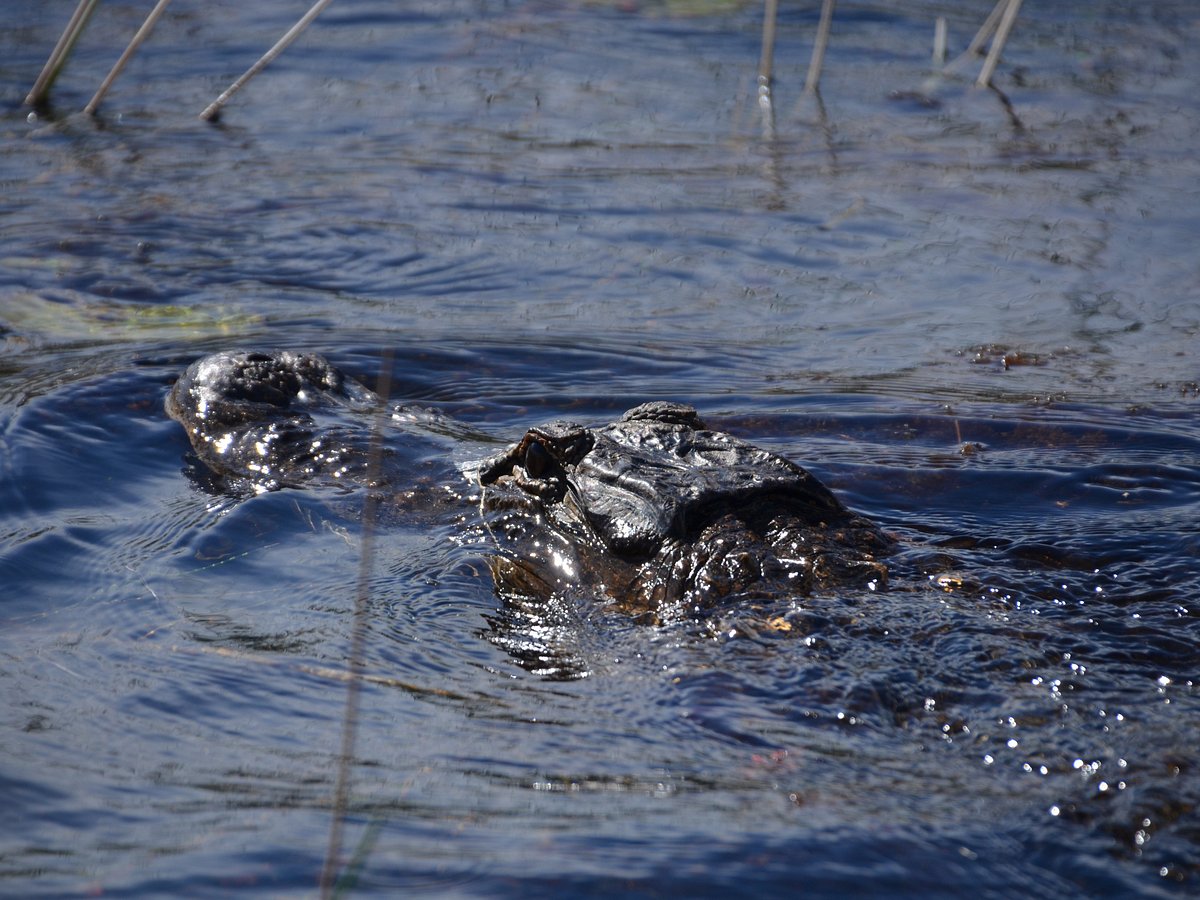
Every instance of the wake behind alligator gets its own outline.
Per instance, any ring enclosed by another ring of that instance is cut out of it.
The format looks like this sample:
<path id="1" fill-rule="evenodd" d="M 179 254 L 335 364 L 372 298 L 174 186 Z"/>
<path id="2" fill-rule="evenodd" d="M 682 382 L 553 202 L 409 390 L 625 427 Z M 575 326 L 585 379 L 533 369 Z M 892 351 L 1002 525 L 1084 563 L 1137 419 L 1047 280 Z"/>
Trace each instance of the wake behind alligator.
<path id="1" fill-rule="evenodd" d="M 842 587 L 885 587 L 888 569 L 881 561 L 893 544 L 873 523 L 847 509 L 825 486 L 798 464 L 726 433 L 708 429 L 692 406 L 660 401 L 639 405 L 614 422 L 594 427 L 560 421 L 532 429 L 506 451 L 456 470 L 448 461 L 441 478 L 469 480 L 485 526 L 496 541 L 491 566 L 500 597 L 529 603 L 566 592 L 586 592 L 649 622 L 705 614 L 728 604 L 795 597 Z M 367 484 L 370 435 L 365 414 L 383 402 L 375 394 L 313 353 L 234 351 L 214 354 L 193 363 L 175 384 L 166 401 L 167 413 L 182 424 L 199 459 L 235 489 L 265 491 L 325 484 Z M 386 466 L 383 480 L 366 486 L 373 490 L 404 491 L 406 467 Z"/>

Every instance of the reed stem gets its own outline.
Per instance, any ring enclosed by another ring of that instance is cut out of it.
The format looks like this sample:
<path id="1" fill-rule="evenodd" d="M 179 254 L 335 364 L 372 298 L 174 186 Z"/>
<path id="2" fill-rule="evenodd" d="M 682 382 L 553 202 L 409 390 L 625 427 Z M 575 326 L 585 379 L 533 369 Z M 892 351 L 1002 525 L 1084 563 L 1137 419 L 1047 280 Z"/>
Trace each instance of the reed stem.
<path id="1" fill-rule="evenodd" d="M 934 42 L 932 54 L 932 61 L 935 66 L 944 66 L 946 61 L 947 47 L 947 21 L 945 16 L 939 16 L 935 19 Z"/>
<path id="2" fill-rule="evenodd" d="M 230 98 L 288 47 L 329 4 L 333 0 L 318 0 L 307 13 L 280 38 L 273 47 L 269 50 L 200 114 L 201 119 L 212 120 L 218 116 L 222 107 Z"/>
<path id="3" fill-rule="evenodd" d="M 979 54 L 982 48 L 987 42 L 995 31 L 1003 12 L 1007 6 L 1009 0 L 997 0 L 997 2 L 964 52 L 963 56 L 974 56 Z"/>
<path id="4" fill-rule="evenodd" d="M 375 529 L 377 525 L 383 450 L 383 437 L 393 365 L 393 352 L 389 347 L 383 355 L 377 387 L 378 403 L 373 419 L 367 471 L 368 485 L 364 507 L 360 548 L 360 562 L 351 629 L 351 643 L 349 651 L 349 671 L 336 784 L 332 807 L 329 839 L 320 881 L 320 895 L 323 900 L 332 896 L 342 852 L 344 822 L 349 803 L 360 698 L 365 668 L 364 660 L 367 632 L 371 583 L 374 566 Z"/>
<path id="5" fill-rule="evenodd" d="M 997 0 L 996 4 L 991 11 L 972 39 L 967 48 L 954 59 L 943 67 L 943 72 L 952 73 L 957 71 L 980 54 L 980 50 L 994 32 L 1003 11 L 1007 4 L 1008 0 Z"/>
<path id="6" fill-rule="evenodd" d="M 989 85 L 1000 56 L 1017 16 L 1022 0 L 1008 0 L 1006 5 L 995 36 L 990 47 L 989 52 L 976 82 L 977 87 L 985 87 Z"/>
<path id="7" fill-rule="evenodd" d="M 776 30 L 778 6 L 778 0 L 765 0 L 763 26 L 762 45 L 758 75 L 760 98 L 764 89 L 767 91 L 769 103 L 769 91 L 773 76 L 773 58 L 776 39 Z"/>
<path id="8" fill-rule="evenodd" d="M 92 14 L 99 0 L 80 0 L 67 25 L 47 60 L 33 87 L 25 99 L 26 106 L 40 106 L 44 101 Z"/>
<path id="9" fill-rule="evenodd" d="M 134 53 L 149 35 L 171 0 L 158 0 L 158 1 L 102 83 L 95 94 L 83 110 L 88 114 L 94 115 L 102 99 Z"/>
<path id="10" fill-rule="evenodd" d="M 804 92 L 811 95 L 817 91 L 824 57 L 829 38 L 832 18 L 836 0 L 823 0 L 822 9 L 812 56 L 806 79 Z"/>

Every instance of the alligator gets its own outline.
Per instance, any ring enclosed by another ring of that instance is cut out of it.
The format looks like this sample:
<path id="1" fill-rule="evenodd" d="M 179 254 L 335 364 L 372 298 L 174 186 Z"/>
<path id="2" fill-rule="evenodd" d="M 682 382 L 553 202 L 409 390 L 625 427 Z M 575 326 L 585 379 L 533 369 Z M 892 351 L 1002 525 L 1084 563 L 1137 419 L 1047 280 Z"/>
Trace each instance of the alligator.
<path id="1" fill-rule="evenodd" d="M 528 603 L 580 590 L 648 622 L 707 614 L 727 604 L 798 597 L 843 587 L 885 588 L 888 568 L 881 560 L 892 548 L 892 540 L 870 520 L 849 510 L 818 479 L 796 463 L 725 432 L 709 429 L 692 406 L 655 400 L 631 409 L 613 423 L 591 426 L 559 421 L 531 429 L 505 450 L 458 468 L 495 548 L 488 558 L 500 598 Z M 233 490 L 269 491 L 323 483 L 365 487 L 393 497 L 410 468 L 394 461 L 396 438 L 383 441 L 383 465 L 372 467 L 370 413 L 386 408 L 379 396 L 314 353 L 234 351 L 213 354 L 196 361 L 177 379 L 166 400 L 166 412 L 184 427 L 197 457 Z M 397 406 L 388 419 L 412 420 L 414 408 Z"/>

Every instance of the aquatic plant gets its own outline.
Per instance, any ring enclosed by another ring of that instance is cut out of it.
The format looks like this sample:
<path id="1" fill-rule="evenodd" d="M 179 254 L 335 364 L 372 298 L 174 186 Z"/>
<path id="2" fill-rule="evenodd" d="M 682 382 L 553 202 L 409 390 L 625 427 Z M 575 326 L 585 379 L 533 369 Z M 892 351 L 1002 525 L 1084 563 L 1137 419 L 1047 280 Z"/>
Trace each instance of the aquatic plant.
<path id="1" fill-rule="evenodd" d="M 1022 0 L 999 0 L 964 52 L 944 69 L 949 73 L 981 53 L 984 46 L 991 42 L 984 62 L 976 81 L 977 87 L 989 87 L 1000 56 L 1016 19 Z M 98 0 L 81 0 L 25 100 L 27 106 L 38 107 L 45 103 L 52 87 L 95 10 Z M 201 118 L 215 122 L 226 103 L 252 79 L 274 60 L 316 19 L 333 0 L 317 0 L 307 12 L 264 54 L 200 113 Z M 149 36 L 171 0 L 158 0 L 84 109 L 89 114 L 95 114 L 104 97 L 137 49 Z M 758 100 L 763 109 L 770 109 L 778 0 L 764 0 L 762 46 L 758 71 Z M 829 39 L 836 0 L 823 0 L 820 17 L 804 88 L 805 95 L 816 95 Z M 945 21 L 940 17 L 935 24 L 934 61 L 940 63 L 945 54 Z"/>

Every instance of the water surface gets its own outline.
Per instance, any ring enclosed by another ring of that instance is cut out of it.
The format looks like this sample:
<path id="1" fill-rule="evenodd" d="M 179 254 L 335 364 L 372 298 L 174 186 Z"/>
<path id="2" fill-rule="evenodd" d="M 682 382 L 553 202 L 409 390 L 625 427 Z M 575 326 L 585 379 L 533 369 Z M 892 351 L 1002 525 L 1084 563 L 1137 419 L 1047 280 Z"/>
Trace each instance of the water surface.
<path id="1" fill-rule="evenodd" d="M 1200 447 L 1196 345 L 1200 314 L 1197 16 L 1190 3 L 1068 3 L 1023 10 L 992 92 L 971 87 L 977 65 L 943 77 L 928 62 L 935 16 L 947 16 L 953 50 L 966 45 L 990 3 L 853 4 L 838 12 L 819 101 L 800 97 L 817 10 L 783 10 L 772 115 L 755 102 L 760 9 L 738 4 L 336 4 L 210 126 L 196 114 L 304 11 L 280 2 L 171 9 L 93 120 L 78 114 L 146 11 L 134 4 L 103 4 L 56 87 L 50 107 L 32 114 L 20 104 L 74 3 L 11 3 L 0 16 L 0 777 L 8 811 L 0 831 L 0 892 L 16 895 L 311 895 L 326 854 L 363 529 L 361 496 L 313 489 L 234 497 L 201 470 L 161 403 L 173 379 L 200 354 L 236 345 L 315 349 L 369 384 L 391 359 L 391 398 L 437 408 L 471 426 L 440 441 L 417 500 L 381 511 L 347 835 L 350 895 L 757 894 L 1027 897 L 1185 895 L 1200 879 L 1197 758 Z M 469 511 L 422 493 L 450 485 L 456 464 L 553 417 L 600 422 L 653 397 L 693 402 L 710 422 L 798 460 L 900 539 L 889 590 L 797 598 L 708 621 L 648 628 L 582 602 L 534 612 L 508 609 L 496 598 Z"/>

